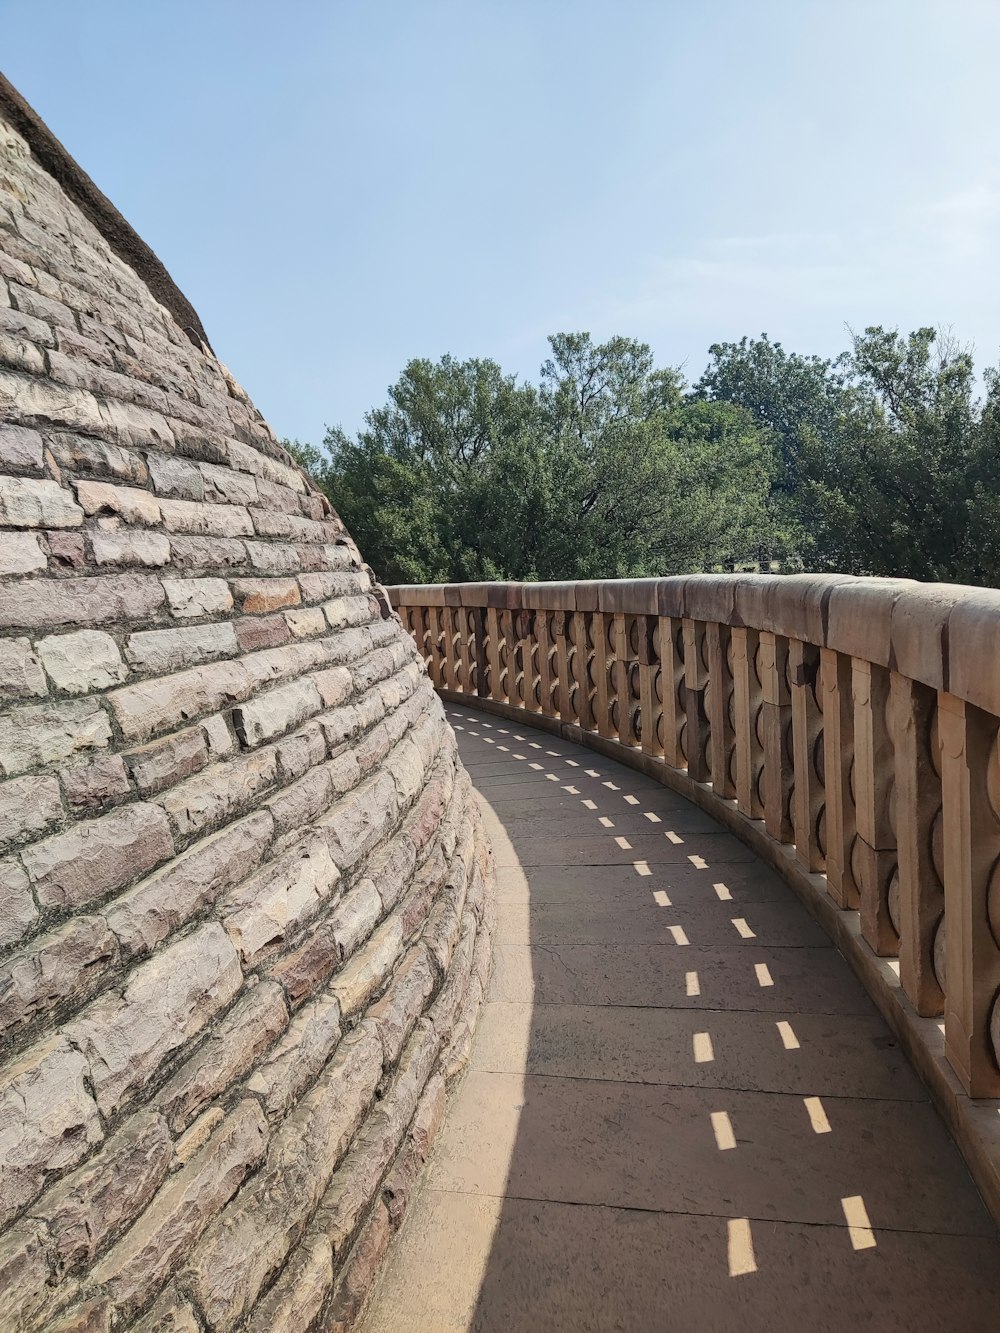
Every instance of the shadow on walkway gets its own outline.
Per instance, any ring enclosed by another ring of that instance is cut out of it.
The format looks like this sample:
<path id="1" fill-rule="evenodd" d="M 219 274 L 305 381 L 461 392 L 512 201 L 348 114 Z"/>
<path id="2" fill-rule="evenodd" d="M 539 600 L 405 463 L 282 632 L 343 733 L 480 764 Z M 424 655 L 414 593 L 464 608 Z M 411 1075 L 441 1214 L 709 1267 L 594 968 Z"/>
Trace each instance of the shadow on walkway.
<path id="1" fill-rule="evenodd" d="M 893 1037 L 848 966 L 782 882 L 704 813 L 644 776 L 560 740 L 464 709 L 448 709 L 482 802 L 499 863 L 499 914 L 493 978 L 469 1069 L 453 1100 L 424 1182 L 364 1323 L 366 1333 L 697 1330 L 995 1330 L 1000 1322 L 1000 1254 L 995 1229 L 952 1142 Z"/>

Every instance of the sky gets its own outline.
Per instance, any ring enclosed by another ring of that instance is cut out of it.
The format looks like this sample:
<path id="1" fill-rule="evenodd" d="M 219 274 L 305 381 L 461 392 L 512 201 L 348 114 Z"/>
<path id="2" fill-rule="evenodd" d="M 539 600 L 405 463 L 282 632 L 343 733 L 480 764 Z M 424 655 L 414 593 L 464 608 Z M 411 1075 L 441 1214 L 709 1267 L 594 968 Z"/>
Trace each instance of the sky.
<path id="1" fill-rule="evenodd" d="M 650 342 L 658 361 L 698 379 L 711 343 L 766 332 L 792 350 L 832 356 L 866 325 L 949 327 L 983 365 L 1000 363 L 1000 0 L 325 0 L 46 0 L 0 0 L 0 67 L 162 260 L 201 316 L 215 351 L 242 382 L 279 435 L 319 444 L 327 424 L 357 430 L 411 357 L 490 357 L 517 375 L 536 378 L 551 332 L 589 330 L 598 340 L 620 333 Z"/>

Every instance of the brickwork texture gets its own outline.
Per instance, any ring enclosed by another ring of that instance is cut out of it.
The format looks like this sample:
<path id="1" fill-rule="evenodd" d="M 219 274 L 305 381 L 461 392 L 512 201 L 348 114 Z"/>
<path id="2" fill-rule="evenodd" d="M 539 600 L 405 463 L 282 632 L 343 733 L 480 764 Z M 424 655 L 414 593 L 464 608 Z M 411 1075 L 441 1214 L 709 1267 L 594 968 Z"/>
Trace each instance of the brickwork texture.
<path id="1" fill-rule="evenodd" d="M 293 1333 L 350 1327 L 403 1214 L 442 1113 L 448 1082 L 463 1065 L 488 975 L 492 906 L 490 854 L 454 740 L 415 648 L 327 499 L 313 488 L 209 347 L 175 320 L 8 117 L 0 120 L 0 1219 L 0 1329 Z"/>

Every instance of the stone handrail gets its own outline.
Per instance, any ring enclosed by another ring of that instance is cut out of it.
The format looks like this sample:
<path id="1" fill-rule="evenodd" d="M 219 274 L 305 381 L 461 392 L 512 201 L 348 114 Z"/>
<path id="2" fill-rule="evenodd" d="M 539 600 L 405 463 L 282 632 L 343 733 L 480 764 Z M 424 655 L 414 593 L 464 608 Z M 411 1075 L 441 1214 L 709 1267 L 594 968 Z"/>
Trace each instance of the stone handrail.
<path id="1" fill-rule="evenodd" d="M 696 799 L 767 856 L 812 899 L 813 909 L 847 952 L 945 1102 L 1000 1095 L 1000 752 L 1000 591 L 848 576 L 701 575 L 628 581 L 397 586 L 388 592 L 441 693 L 508 714 L 514 710 L 643 769 Z"/>

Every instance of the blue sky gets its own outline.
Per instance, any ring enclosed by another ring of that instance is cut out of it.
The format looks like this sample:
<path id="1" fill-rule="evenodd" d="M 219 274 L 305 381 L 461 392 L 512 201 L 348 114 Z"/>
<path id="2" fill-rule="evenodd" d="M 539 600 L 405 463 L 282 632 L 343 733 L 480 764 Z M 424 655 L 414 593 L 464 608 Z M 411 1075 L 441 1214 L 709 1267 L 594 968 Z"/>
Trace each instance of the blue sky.
<path id="1" fill-rule="evenodd" d="M 680 364 L 696 379 L 710 343 L 765 331 L 796 350 L 831 354 L 847 345 L 846 325 L 946 325 L 987 364 L 1000 362 L 1000 4 L 993 0 L 602 0 L 455 0 L 267 0 L 47 0 L 0 0 L 4 71 L 162 259 L 201 315 L 212 342 L 279 433 L 319 443 L 326 422 L 355 430 L 411 356 L 491 356 L 512 372 L 535 377 L 551 331 L 622 333 L 650 341 L 660 363 Z"/>

